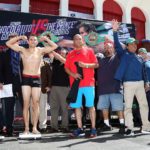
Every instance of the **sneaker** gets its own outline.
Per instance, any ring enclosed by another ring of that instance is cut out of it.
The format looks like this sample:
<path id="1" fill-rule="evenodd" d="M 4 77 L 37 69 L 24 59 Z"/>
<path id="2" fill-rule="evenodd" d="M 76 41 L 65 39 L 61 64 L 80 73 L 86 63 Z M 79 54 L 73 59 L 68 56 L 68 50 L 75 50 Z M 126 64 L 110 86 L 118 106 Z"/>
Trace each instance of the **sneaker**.
<path id="1" fill-rule="evenodd" d="M 71 113 L 71 120 L 76 120 L 76 117 L 74 112 L 72 115 Z"/>
<path id="2" fill-rule="evenodd" d="M 52 128 L 48 131 L 51 133 L 58 133 L 60 131 L 58 129 Z"/>
<path id="3" fill-rule="evenodd" d="M 141 130 L 141 133 L 146 134 L 150 134 L 150 131 L 148 130 Z"/>
<path id="4" fill-rule="evenodd" d="M 3 140 L 5 137 L 4 136 L 0 136 L 0 140 Z"/>
<path id="5" fill-rule="evenodd" d="M 120 124 L 119 130 L 119 134 L 125 134 L 125 125 L 124 124 Z"/>
<path id="6" fill-rule="evenodd" d="M 134 131 L 133 131 L 129 129 L 127 129 L 126 133 L 125 131 L 125 136 L 134 136 Z"/>
<path id="7" fill-rule="evenodd" d="M 93 138 L 97 136 L 97 132 L 95 128 L 92 128 L 90 134 L 89 138 Z"/>
<path id="8" fill-rule="evenodd" d="M 107 125 L 104 123 L 100 130 L 103 131 L 110 131 L 114 129 L 112 127 Z"/>
<path id="9" fill-rule="evenodd" d="M 2 131 L 2 135 L 6 137 L 13 137 L 13 130 L 12 129 L 6 130 L 8 129 L 3 129 Z"/>
<path id="10" fill-rule="evenodd" d="M 71 137 L 81 137 L 85 136 L 85 133 L 83 129 L 79 128 L 75 130 L 73 131 L 75 132 L 71 133 Z"/>
<path id="11" fill-rule="evenodd" d="M 38 130 L 41 132 L 42 133 L 47 133 L 47 128 L 43 128 Z"/>

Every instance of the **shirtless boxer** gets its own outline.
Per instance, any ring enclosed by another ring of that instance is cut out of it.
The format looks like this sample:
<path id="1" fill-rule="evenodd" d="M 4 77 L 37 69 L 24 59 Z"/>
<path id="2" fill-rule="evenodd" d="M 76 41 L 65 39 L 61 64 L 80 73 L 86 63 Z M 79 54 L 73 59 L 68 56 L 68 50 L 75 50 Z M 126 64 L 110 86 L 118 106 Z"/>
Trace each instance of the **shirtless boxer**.
<path id="1" fill-rule="evenodd" d="M 40 66 L 42 57 L 45 53 L 49 53 L 57 48 L 57 45 L 46 37 L 47 36 L 42 36 L 40 39 L 40 41 L 44 41 L 48 43 L 49 45 L 50 46 L 42 47 L 37 47 L 38 41 L 36 36 L 34 35 L 30 35 L 28 41 L 26 36 L 18 36 L 14 38 L 13 38 L 6 42 L 6 45 L 10 48 L 17 52 L 20 52 L 23 64 L 23 71 L 22 86 L 22 90 L 24 102 L 23 110 L 23 114 L 25 125 L 25 129 L 24 133 L 27 134 L 29 133 L 29 113 L 30 99 L 32 99 L 33 115 L 33 124 L 32 133 L 37 134 L 40 132 L 37 130 L 37 126 L 39 115 L 39 108 L 40 90 Z M 29 48 L 25 48 L 23 47 L 18 45 L 17 41 L 18 41 L 21 40 L 27 41 Z"/>

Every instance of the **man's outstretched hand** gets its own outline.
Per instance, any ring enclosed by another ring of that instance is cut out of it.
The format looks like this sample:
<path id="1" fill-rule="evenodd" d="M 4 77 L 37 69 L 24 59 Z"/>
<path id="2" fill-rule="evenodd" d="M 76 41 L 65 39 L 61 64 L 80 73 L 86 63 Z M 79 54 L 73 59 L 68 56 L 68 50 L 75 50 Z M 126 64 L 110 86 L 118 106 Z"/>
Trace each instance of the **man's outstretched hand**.
<path id="1" fill-rule="evenodd" d="M 115 19 L 113 19 L 112 22 L 112 27 L 113 31 L 117 31 L 119 29 L 120 23 Z"/>

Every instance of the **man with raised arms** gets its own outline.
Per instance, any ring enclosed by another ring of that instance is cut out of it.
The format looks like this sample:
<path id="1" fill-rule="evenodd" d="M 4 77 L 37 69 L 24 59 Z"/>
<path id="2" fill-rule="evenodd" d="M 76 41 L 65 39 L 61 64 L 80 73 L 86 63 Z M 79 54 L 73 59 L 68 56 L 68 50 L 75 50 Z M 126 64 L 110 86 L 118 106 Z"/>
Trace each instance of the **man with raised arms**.
<path id="1" fill-rule="evenodd" d="M 23 110 L 23 114 L 25 125 L 25 129 L 24 134 L 28 134 L 29 132 L 29 113 L 30 99 L 32 99 L 33 115 L 33 124 L 32 133 L 37 134 L 40 132 L 37 130 L 37 126 L 39 115 L 39 108 L 40 90 L 41 90 L 40 85 L 40 66 L 42 57 L 45 53 L 49 53 L 57 48 L 57 45 L 45 36 L 40 37 L 40 41 L 44 41 L 48 43 L 49 46 L 43 47 L 37 47 L 38 43 L 37 37 L 34 35 L 30 35 L 28 40 L 26 36 L 18 36 L 14 38 L 13 38 L 6 42 L 6 45 L 10 48 L 17 52 L 20 52 L 23 64 L 22 92 L 23 94 L 24 103 Z M 19 41 L 22 40 L 27 41 L 27 42 L 29 46 L 28 48 L 25 48 L 21 46 L 19 46 L 17 41 Z"/>

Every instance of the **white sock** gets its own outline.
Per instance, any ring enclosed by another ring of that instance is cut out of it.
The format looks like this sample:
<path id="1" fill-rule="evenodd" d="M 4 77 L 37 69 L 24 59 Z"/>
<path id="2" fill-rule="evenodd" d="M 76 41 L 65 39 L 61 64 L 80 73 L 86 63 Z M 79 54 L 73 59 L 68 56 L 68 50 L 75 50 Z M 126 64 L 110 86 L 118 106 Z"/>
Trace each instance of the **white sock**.
<path id="1" fill-rule="evenodd" d="M 108 126 L 110 126 L 108 118 L 107 120 L 104 120 L 104 123 Z"/>
<path id="2" fill-rule="evenodd" d="M 124 124 L 124 119 L 119 119 L 120 124 Z"/>

